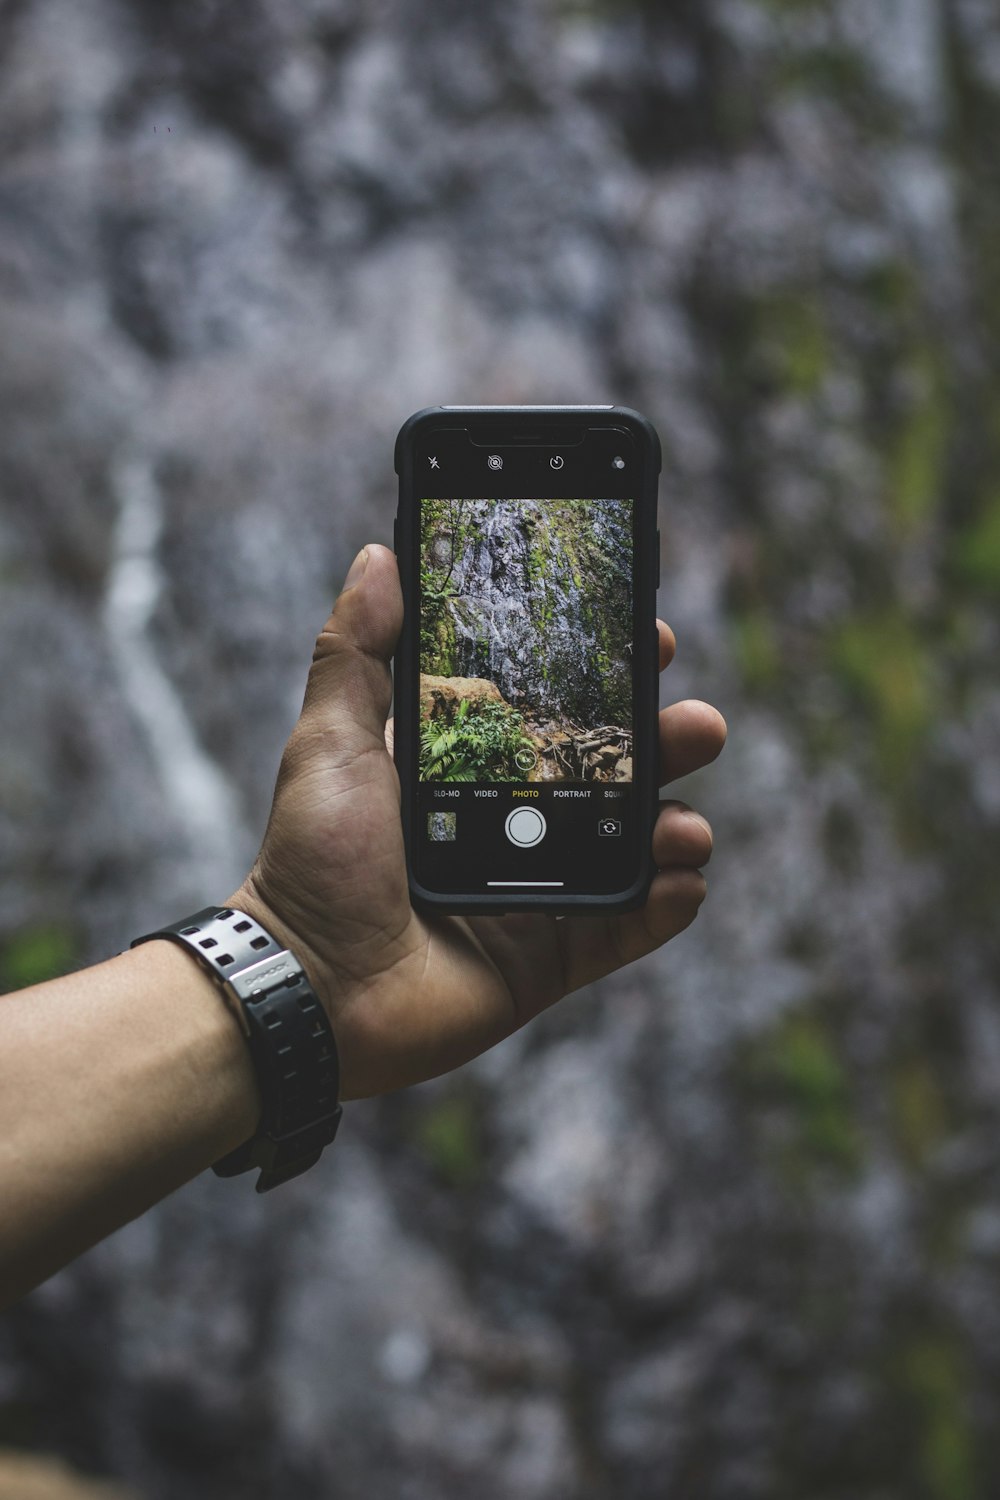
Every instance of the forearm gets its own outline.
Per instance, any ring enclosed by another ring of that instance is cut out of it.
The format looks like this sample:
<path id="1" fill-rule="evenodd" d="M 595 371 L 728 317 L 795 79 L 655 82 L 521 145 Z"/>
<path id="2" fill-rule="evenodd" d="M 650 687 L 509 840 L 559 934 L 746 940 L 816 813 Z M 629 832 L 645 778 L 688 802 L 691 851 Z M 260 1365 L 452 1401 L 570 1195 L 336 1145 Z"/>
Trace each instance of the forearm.
<path id="1" fill-rule="evenodd" d="M 247 1045 L 217 986 L 192 958 L 168 941 L 152 941 L 90 969 L 0 998 L 0 1308 L 32 1288 L 79 1253 L 177 1188 L 252 1135 L 259 1116 L 259 1096 Z"/>

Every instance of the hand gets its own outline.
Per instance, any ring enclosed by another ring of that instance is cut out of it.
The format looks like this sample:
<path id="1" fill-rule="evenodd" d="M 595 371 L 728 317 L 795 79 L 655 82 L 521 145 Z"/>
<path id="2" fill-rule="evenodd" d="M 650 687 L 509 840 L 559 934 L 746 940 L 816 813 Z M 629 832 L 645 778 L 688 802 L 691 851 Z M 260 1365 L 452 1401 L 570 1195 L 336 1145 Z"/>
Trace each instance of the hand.
<path id="1" fill-rule="evenodd" d="M 370 545 L 359 554 L 331 615 L 317 640 L 301 715 L 284 752 L 264 842 L 250 875 L 226 904 L 248 911 L 299 956 L 331 1019 L 340 1052 L 342 1097 L 364 1097 L 442 1074 L 485 1050 L 566 994 L 661 946 L 693 922 L 707 889 L 700 868 L 709 858 L 713 839 L 707 822 L 679 801 L 663 802 L 652 836 L 657 872 L 645 907 L 625 914 L 553 917 L 533 912 L 487 917 L 419 916 L 410 905 L 400 815 L 400 788 L 392 756 L 390 660 L 402 625 L 403 608 L 395 555 L 384 546 Z M 707 704 L 688 700 L 659 714 L 661 785 L 709 763 L 722 749 L 727 731 L 721 715 Z M 661 671 L 670 663 L 676 646 L 670 628 L 659 621 Z"/>

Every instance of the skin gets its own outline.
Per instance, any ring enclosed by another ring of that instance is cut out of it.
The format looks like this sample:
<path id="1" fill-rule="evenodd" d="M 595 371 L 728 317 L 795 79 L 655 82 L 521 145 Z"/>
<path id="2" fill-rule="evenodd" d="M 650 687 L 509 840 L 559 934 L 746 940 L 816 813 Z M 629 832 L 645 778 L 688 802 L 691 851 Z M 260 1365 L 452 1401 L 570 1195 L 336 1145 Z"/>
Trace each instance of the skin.
<path id="1" fill-rule="evenodd" d="M 301 714 L 284 752 L 265 836 L 251 873 L 223 903 L 250 913 L 297 955 L 330 1016 L 340 1053 L 342 1098 L 348 1100 L 392 1090 L 444 1073 L 487 1049 L 566 994 L 657 949 L 691 924 L 707 892 L 702 870 L 712 851 L 709 823 L 680 800 L 663 801 L 651 840 L 658 871 L 643 909 L 612 916 L 422 917 L 409 904 L 392 739 L 390 662 L 403 620 L 395 554 L 374 543 L 360 553 L 317 640 Z M 3 998 L 0 1090 L 0 1307 L 37 1284 L 82 1251 L 187 1181 L 254 1133 L 261 1105 L 245 1040 L 213 981 L 195 960 L 169 941 L 154 941 L 90 968 Z M 686 700 L 660 712 L 661 785 L 714 761 L 726 739 L 722 715 L 705 703 Z M 667 669 L 676 649 L 673 632 L 659 621 L 660 669 Z"/>
<path id="2" fill-rule="evenodd" d="M 338 1038 L 344 1099 L 367 1096 L 413 1083 L 458 1066 L 491 1046 L 569 992 L 657 948 L 691 923 L 707 891 L 700 868 L 710 857 L 713 836 L 707 822 L 680 802 L 667 802 L 657 819 L 652 846 L 659 869 L 646 906 L 632 913 L 603 917 L 520 914 L 497 917 L 424 917 L 412 911 L 407 890 L 398 777 L 391 756 L 391 727 L 386 722 L 392 690 L 389 660 L 402 624 L 402 600 L 394 553 L 375 545 L 363 549 L 317 642 L 302 714 L 285 751 L 264 844 L 247 881 L 229 900 L 284 936 L 315 977 Z M 726 738 L 722 715 L 706 704 L 688 701 L 660 713 L 661 781 L 671 780 L 716 758 Z M 676 643 L 668 625 L 659 622 L 661 670 L 672 660 Z M 331 714 L 332 703 L 346 705 L 350 712 Z"/>

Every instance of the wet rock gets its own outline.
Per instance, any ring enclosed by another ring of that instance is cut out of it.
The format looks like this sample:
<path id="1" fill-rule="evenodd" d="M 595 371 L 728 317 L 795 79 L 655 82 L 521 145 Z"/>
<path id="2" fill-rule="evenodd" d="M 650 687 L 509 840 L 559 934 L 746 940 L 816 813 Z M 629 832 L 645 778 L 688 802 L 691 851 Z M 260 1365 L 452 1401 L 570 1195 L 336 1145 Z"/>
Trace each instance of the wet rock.
<path id="1" fill-rule="evenodd" d="M 96 0 L 12 0 L 0 5 L 0 681 L 0 962 L 7 977 L 118 951 L 134 934 L 232 890 L 263 827 L 281 747 L 296 717 L 312 643 L 359 545 L 392 536 L 392 437 L 405 415 L 430 401 L 628 401 L 650 413 L 664 438 L 662 612 L 679 635 L 664 694 L 720 701 L 731 723 L 727 754 L 688 791 L 716 828 L 710 897 L 695 927 L 669 946 L 553 1008 L 457 1077 L 349 1110 L 336 1148 L 314 1172 L 264 1198 L 206 1175 L 55 1278 L 0 1324 L 0 1422 L 95 1473 L 115 1472 L 155 1500 L 396 1497 L 769 1500 L 776 1494 L 987 1496 L 1000 1489 L 993 1416 L 1000 1405 L 998 1200 L 997 615 L 996 275 L 1000 20 L 988 2 L 813 5 L 709 0 L 605 6 L 246 1 L 238 7 Z M 531 687 L 539 768 L 583 754 L 575 731 L 560 736 L 520 655 L 502 681 L 459 606 L 460 669 L 513 703 Z M 175 712 L 151 741 L 148 682 L 123 666 L 118 603 L 138 571 L 154 607 L 137 635 Z M 508 622 L 526 645 L 540 622 L 523 603 L 531 547 L 523 534 L 506 556 Z M 550 599 L 571 675 L 589 638 L 568 569 Z M 195 809 L 214 776 L 232 789 L 223 853 L 209 864 Z M 473 547 L 461 564 L 468 598 L 486 566 Z M 574 722 L 620 725 L 608 705 Z"/>
<path id="2" fill-rule="evenodd" d="M 463 701 L 473 705 L 491 702 L 507 705 L 495 683 L 482 678 L 444 677 L 422 673 L 420 680 L 420 713 L 424 719 L 442 718 L 450 723 Z"/>
<path id="3" fill-rule="evenodd" d="M 630 712 L 631 672 L 627 650 L 631 612 L 630 506 L 621 500 L 561 501 L 466 500 L 452 512 L 447 501 L 429 522 L 432 556 L 442 556 L 435 579 L 440 596 L 436 604 L 424 607 L 424 630 L 433 638 L 427 648 L 431 663 L 496 682 L 507 701 L 531 719 L 548 717 L 580 724 L 599 724 Z"/>

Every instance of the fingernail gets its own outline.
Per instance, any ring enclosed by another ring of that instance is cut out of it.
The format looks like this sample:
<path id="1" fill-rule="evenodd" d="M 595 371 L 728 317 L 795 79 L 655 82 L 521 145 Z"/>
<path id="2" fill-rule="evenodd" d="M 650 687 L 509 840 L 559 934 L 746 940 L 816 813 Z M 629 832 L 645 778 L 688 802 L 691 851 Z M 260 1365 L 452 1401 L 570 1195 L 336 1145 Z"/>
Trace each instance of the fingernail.
<path id="1" fill-rule="evenodd" d="M 363 548 L 353 561 L 345 580 L 342 591 L 345 592 L 359 583 L 368 565 L 368 556 L 367 549 Z"/>
<path id="2" fill-rule="evenodd" d="M 703 816 L 691 809 L 686 809 L 683 814 L 684 817 L 693 821 L 708 835 L 710 842 L 714 841 L 711 826 Z"/>

